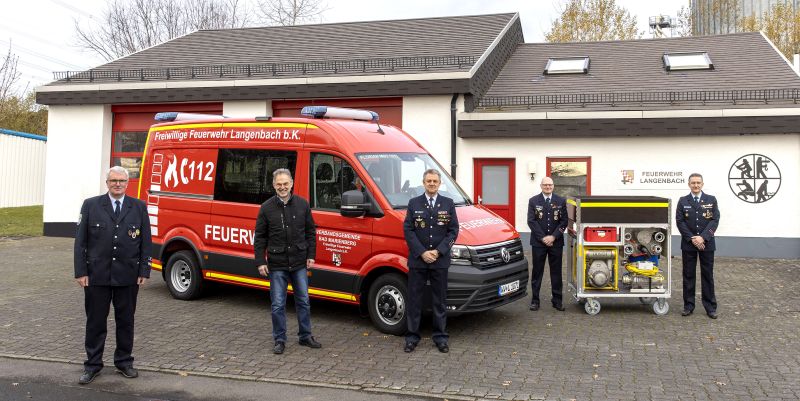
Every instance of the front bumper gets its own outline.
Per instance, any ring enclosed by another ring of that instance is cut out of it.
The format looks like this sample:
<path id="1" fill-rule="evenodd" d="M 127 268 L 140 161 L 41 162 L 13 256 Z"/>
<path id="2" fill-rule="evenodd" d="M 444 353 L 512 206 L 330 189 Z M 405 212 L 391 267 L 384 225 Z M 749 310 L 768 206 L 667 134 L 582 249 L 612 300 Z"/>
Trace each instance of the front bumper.
<path id="1" fill-rule="evenodd" d="M 527 295 L 529 276 L 527 258 L 522 259 L 508 264 L 486 269 L 480 269 L 474 266 L 451 265 L 448 272 L 447 311 L 449 315 L 455 315 L 483 311 L 499 307 L 523 298 Z M 499 295 L 499 286 L 519 280 L 519 289 L 506 295 Z"/>

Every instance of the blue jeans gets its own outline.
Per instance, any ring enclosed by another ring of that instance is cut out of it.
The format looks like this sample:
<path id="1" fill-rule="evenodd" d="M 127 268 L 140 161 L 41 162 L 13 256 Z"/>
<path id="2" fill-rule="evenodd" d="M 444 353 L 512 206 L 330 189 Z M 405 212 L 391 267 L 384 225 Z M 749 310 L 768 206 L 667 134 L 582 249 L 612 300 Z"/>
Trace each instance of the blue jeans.
<path id="1" fill-rule="evenodd" d="M 287 290 L 290 279 L 293 289 L 297 316 L 299 327 L 298 335 L 301 341 L 311 337 L 310 306 L 308 292 L 308 282 L 307 269 L 305 267 L 291 272 L 287 271 L 269 270 L 270 284 L 271 314 L 273 330 L 273 339 L 277 342 L 286 342 L 286 321 L 285 308 L 287 296 Z"/>

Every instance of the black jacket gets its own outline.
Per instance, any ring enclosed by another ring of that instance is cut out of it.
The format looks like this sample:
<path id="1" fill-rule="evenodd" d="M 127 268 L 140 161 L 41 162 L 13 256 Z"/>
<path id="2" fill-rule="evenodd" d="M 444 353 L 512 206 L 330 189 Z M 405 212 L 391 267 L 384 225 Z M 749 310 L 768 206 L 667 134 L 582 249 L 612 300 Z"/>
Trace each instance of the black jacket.
<path id="1" fill-rule="evenodd" d="M 530 198 L 527 213 L 527 219 L 528 225 L 531 231 L 530 243 L 532 247 L 542 248 L 547 246 L 541 240 L 548 235 L 552 235 L 556 238 L 552 246 L 555 248 L 564 246 L 563 233 L 568 224 L 568 220 L 566 204 L 566 200 L 554 193 L 551 196 L 551 201 L 550 206 L 546 204 L 544 195 L 541 193 Z"/>
<path id="2" fill-rule="evenodd" d="M 690 194 L 680 198 L 676 210 L 676 225 L 682 237 L 681 248 L 684 251 L 695 251 L 699 250 L 691 243 L 691 237 L 699 235 L 704 239 L 705 243 L 704 251 L 715 251 L 715 235 L 720 219 L 720 213 L 716 198 L 703 192 L 701 195 L 699 203 L 695 202 L 691 193 Z"/>
<path id="3" fill-rule="evenodd" d="M 296 195 L 292 195 L 286 205 L 275 195 L 261 205 L 256 222 L 254 242 L 255 260 L 256 266 L 267 265 L 270 270 L 295 270 L 306 265 L 306 259 L 315 259 L 316 249 L 316 229 L 308 202 L 304 199 Z"/>
<path id="4" fill-rule="evenodd" d="M 108 193 L 85 200 L 81 209 L 74 246 L 74 263 L 75 277 L 89 276 L 89 286 L 122 286 L 137 285 L 137 277 L 149 277 L 151 268 L 151 236 L 149 218 L 145 203 L 127 195 L 122 204 L 119 218 L 115 218 Z"/>
<path id="5" fill-rule="evenodd" d="M 431 209 L 428 204 L 428 198 L 424 194 L 409 200 L 403 226 L 405 239 L 409 249 L 408 268 L 441 268 L 446 269 L 450 267 L 450 250 L 458 236 L 459 226 L 455 206 L 453 200 L 440 194 L 437 197 L 437 204 Z M 429 264 L 425 263 L 421 256 L 423 252 L 434 249 L 438 250 L 440 257 L 433 263 Z"/>

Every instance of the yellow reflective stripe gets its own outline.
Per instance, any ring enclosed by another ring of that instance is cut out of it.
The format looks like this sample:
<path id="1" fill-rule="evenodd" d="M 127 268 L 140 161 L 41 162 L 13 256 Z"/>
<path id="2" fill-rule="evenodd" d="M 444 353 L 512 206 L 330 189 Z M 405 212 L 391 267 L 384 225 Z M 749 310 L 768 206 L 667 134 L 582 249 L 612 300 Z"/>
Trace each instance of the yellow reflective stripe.
<path id="1" fill-rule="evenodd" d="M 222 128 L 222 122 L 218 122 L 216 123 L 192 124 L 185 124 L 173 125 L 157 127 L 152 127 L 150 131 L 158 131 L 179 129 L 190 128 Z"/>
<path id="2" fill-rule="evenodd" d="M 157 263 L 151 263 L 151 267 L 157 270 L 162 270 L 162 265 Z"/>
<path id="3" fill-rule="evenodd" d="M 242 277 L 213 272 L 205 272 L 206 277 L 223 279 L 229 281 L 240 282 L 269 288 L 271 284 L 267 280 Z M 309 288 L 309 294 L 353 301 L 357 300 L 355 296 L 351 294 L 342 293 L 312 288 Z M 291 283 L 288 287 L 289 292 L 293 290 Z"/>
<path id="4" fill-rule="evenodd" d="M 572 205 L 576 205 L 576 201 L 572 199 L 568 199 L 567 202 L 568 203 Z"/>
<path id="5" fill-rule="evenodd" d="M 622 203 L 610 202 L 603 202 L 587 203 L 581 202 L 580 207 L 667 207 L 670 205 L 668 203 L 658 202 L 643 202 L 637 203 L 633 202 L 629 203 L 621 202 Z"/>

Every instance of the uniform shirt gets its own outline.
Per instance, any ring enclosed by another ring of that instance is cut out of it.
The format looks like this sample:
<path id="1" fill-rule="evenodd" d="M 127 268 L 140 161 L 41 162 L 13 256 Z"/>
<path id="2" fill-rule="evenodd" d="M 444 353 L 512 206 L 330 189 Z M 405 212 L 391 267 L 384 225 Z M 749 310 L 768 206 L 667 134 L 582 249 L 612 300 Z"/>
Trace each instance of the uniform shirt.
<path id="1" fill-rule="evenodd" d="M 546 247 L 542 241 L 545 236 L 552 235 L 556 238 L 552 247 L 560 247 L 564 245 L 563 237 L 563 233 L 568 223 L 566 204 L 565 199 L 553 193 L 549 195 L 550 199 L 550 203 L 545 202 L 546 196 L 541 193 L 529 199 L 527 222 L 531 231 L 531 245 L 535 247 Z"/>
<path id="2" fill-rule="evenodd" d="M 426 193 L 410 200 L 408 206 L 403 226 L 405 238 L 409 249 L 408 268 L 448 268 L 450 264 L 450 250 L 458 235 L 459 225 L 453 200 L 445 196 L 436 195 L 433 208 L 429 204 L 429 198 Z M 422 252 L 437 249 L 440 256 L 434 263 L 428 264 L 421 259 Z"/>
<path id="3" fill-rule="evenodd" d="M 680 198 L 676 207 L 675 221 L 682 238 L 681 245 L 681 249 L 687 251 L 694 251 L 699 250 L 691 243 L 691 237 L 699 235 L 705 240 L 705 251 L 715 251 L 715 233 L 719 224 L 720 214 L 716 198 L 714 196 L 703 193 L 700 194 L 699 202 L 695 202 L 693 193 L 689 194 Z"/>

